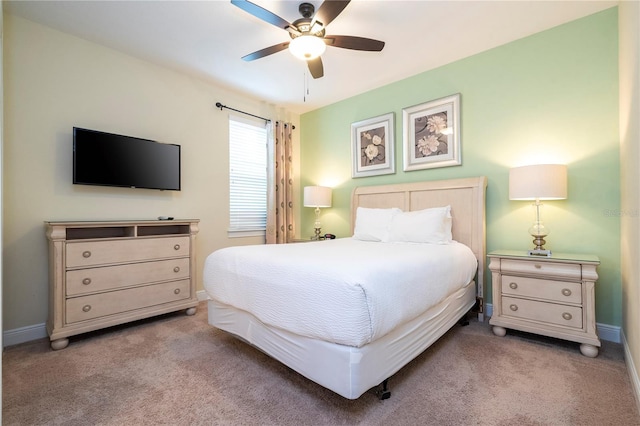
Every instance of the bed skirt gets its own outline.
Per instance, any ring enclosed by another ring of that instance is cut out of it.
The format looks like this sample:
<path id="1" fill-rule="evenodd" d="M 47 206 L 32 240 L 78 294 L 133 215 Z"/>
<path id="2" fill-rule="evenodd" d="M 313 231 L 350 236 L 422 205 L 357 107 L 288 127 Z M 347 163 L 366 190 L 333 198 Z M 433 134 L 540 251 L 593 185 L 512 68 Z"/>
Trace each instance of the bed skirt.
<path id="1" fill-rule="evenodd" d="M 264 324 L 250 313 L 213 300 L 208 300 L 208 322 L 213 326 L 237 336 L 311 380 L 349 399 L 356 399 L 368 390 L 380 384 L 425 350 L 463 317 L 474 306 L 476 299 L 476 284 L 472 282 L 418 317 L 398 327 L 379 339 L 359 348 L 337 344 L 302 336 Z"/>

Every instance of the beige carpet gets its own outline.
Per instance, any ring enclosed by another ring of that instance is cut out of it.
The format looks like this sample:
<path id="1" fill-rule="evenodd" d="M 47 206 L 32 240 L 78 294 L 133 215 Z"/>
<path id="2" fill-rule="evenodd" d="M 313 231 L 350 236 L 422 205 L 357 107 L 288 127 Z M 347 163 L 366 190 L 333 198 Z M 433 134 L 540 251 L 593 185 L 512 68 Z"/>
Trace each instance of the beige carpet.
<path id="1" fill-rule="evenodd" d="M 467 327 L 456 326 L 438 342 L 390 379 L 391 399 L 379 401 L 372 389 L 357 400 L 347 400 L 306 379 L 251 347 L 206 324 L 206 304 L 201 303 L 197 315 L 190 317 L 178 313 L 73 338 L 68 348 L 54 352 L 44 340 L 7 348 L 3 355 L 3 425 L 152 425 L 159 424 L 182 425 L 383 425 L 640 425 L 640 421 L 620 345 L 605 342 L 599 357 L 592 360 L 581 355 L 576 344 L 511 331 L 503 338 L 492 335 L 488 323 L 471 322 Z"/>

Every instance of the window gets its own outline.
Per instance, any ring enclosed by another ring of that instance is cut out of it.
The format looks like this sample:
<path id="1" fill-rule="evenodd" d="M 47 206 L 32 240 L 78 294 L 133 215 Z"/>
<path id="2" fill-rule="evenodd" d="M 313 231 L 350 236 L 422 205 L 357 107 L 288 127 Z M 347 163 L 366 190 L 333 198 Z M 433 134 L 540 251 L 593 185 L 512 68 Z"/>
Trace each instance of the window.
<path id="1" fill-rule="evenodd" d="M 240 236 L 265 235 L 267 212 L 267 129 L 265 123 L 247 120 L 237 117 L 230 116 L 229 123 L 230 167 L 230 220 L 229 235 L 234 236 Z"/>

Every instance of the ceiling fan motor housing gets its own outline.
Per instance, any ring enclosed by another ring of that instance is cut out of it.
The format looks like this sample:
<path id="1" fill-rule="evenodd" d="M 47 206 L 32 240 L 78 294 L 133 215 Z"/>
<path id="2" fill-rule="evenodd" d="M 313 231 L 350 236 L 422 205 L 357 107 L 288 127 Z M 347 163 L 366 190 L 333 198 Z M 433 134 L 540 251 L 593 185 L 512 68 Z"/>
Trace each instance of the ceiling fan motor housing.
<path id="1" fill-rule="evenodd" d="M 324 37 L 325 33 L 325 29 L 321 26 L 317 25 L 317 24 L 312 27 L 316 28 L 320 27 L 320 31 L 312 32 L 311 19 L 306 18 L 302 18 L 293 22 L 292 25 L 298 30 L 300 34 L 296 34 L 295 32 L 290 32 L 289 34 L 292 39 L 300 36 L 301 35 L 312 35 L 320 37 Z"/>

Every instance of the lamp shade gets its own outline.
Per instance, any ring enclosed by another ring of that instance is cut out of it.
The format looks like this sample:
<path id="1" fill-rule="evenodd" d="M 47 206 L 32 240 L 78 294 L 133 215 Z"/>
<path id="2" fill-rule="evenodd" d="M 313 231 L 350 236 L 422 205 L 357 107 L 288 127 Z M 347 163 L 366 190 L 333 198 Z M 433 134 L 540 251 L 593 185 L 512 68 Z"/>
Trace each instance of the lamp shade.
<path id="1" fill-rule="evenodd" d="M 318 186 L 308 186 L 304 188 L 304 198 L 303 203 L 305 207 L 331 207 L 331 203 L 332 189 L 328 187 Z"/>
<path id="2" fill-rule="evenodd" d="M 293 39 L 289 44 L 289 51 L 298 58 L 304 60 L 310 60 L 316 58 L 324 53 L 326 45 L 322 38 L 312 35 L 302 35 Z"/>
<path id="3" fill-rule="evenodd" d="M 509 198 L 512 200 L 555 200 L 567 198 L 567 169 L 566 165 L 554 164 L 540 164 L 513 168 L 509 171 Z"/>

